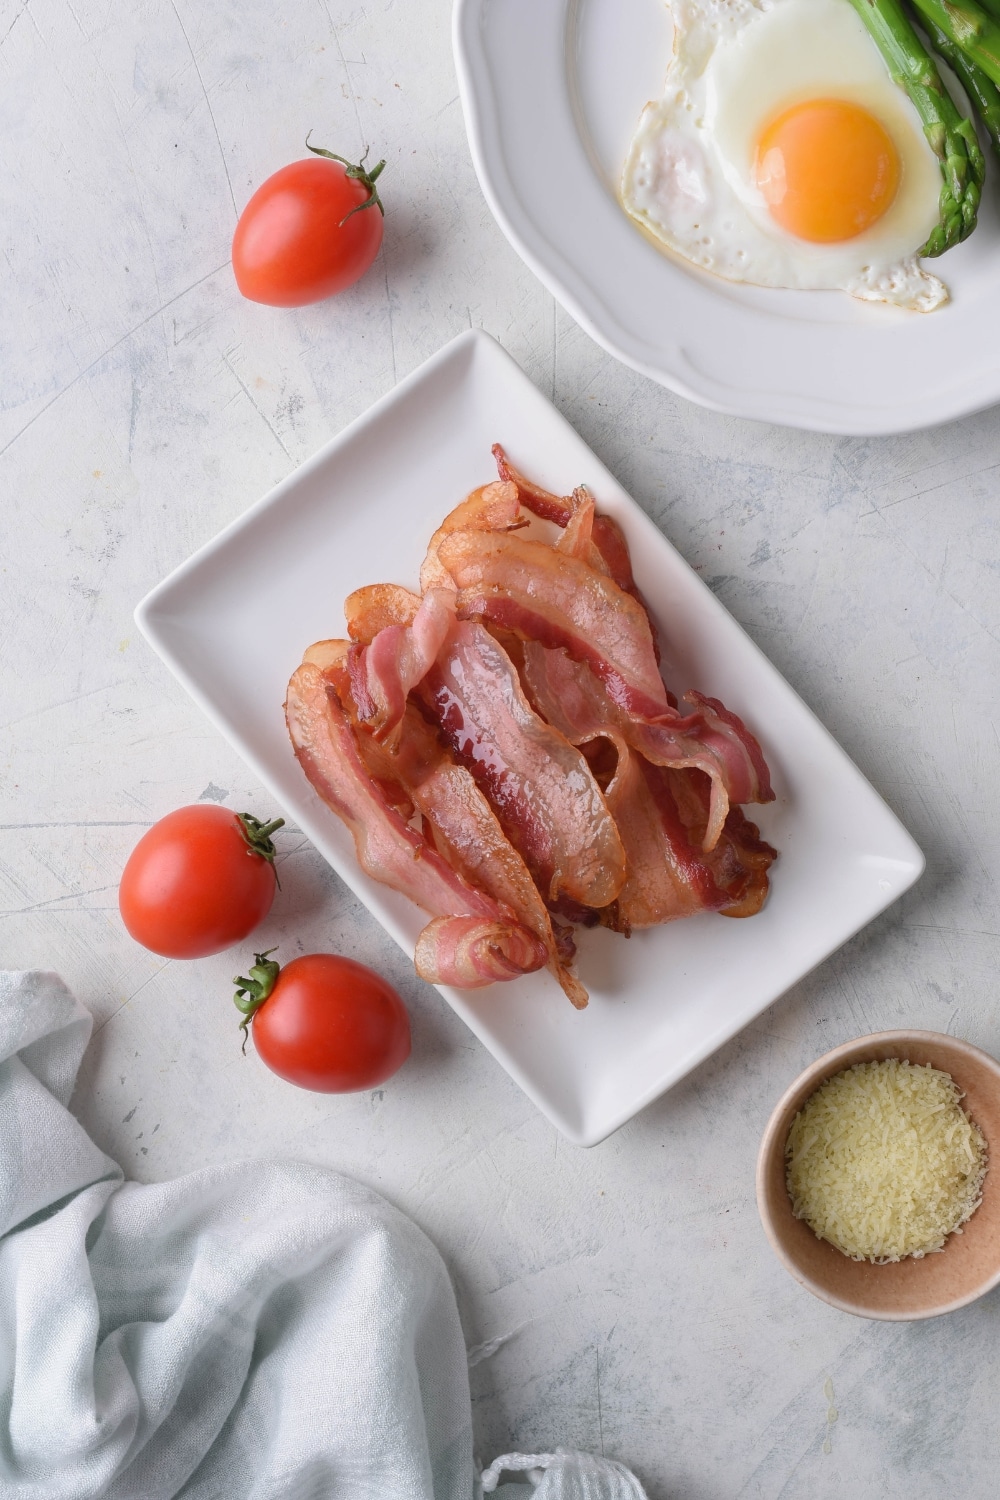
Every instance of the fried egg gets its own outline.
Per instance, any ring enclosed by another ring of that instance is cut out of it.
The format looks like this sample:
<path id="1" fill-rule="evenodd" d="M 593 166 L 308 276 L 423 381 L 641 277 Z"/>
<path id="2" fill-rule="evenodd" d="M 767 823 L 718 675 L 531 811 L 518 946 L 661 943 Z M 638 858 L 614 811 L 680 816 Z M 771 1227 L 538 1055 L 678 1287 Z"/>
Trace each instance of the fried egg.
<path id="1" fill-rule="evenodd" d="M 948 300 L 944 284 L 920 265 L 916 255 L 938 220 L 941 172 L 912 103 L 890 77 L 880 53 L 848 0 L 669 0 L 674 23 L 674 50 L 663 97 L 644 108 L 623 171 L 621 194 L 626 211 L 654 238 L 686 261 L 729 280 L 779 288 L 846 290 L 856 297 L 929 312 Z"/>

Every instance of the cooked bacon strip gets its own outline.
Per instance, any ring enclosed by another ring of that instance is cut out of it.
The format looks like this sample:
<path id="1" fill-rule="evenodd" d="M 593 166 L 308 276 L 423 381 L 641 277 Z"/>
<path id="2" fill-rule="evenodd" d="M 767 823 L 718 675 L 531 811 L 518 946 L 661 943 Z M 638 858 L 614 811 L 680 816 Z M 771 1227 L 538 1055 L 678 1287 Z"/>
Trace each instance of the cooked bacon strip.
<path id="1" fill-rule="evenodd" d="M 729 810 L 720 840 L 714 849 L 703 856 L 720 891 L 725 893 L 726 903 L 718 908 L 722 916 L 743 917 L 755 914 L 763 904 L 769 888 L 768 869 L 777 856 L 776 850 L 761 839 L 758 827 L 747 819 L 739 807 L 733 806 Z M 710 795 L 706 778 L 698 774 L 649 766 L 648 774 L 669 786 L 672 801 L 686 830 L 690 845 L 701 845 L 710 810 Z"/>
<path id="2" fill-rule="evenodd" d="M 768 891 L 767 870 L 776 852 L 760 840 L 758 832 L 737 807 L 730 810 L 723 833 L 714 850 L 707 854 L 698 847 L 707 807 L 698 790 L 699 773 L 670 770 L 648 764 L 640 755 L 628 754 L 606 793 L 628 851 L 630 875 L 615 906 L 613 925 L 627 931 L 685 917 L 703 910 L 734 916 L 752 915 L 761 907 Z"/>
<path id="3" fill-rule="evenodd" d="M 653 782 L 647 773 L 655 769 L 626 749 L 606 795 L 628 855 L 628 878 L 617 900 L 611 925 L 625 932 L 674 920 L 722 906 L 727 898 L 717 888 L 710 871 L 690 844 L 667 788 Z"/>
<path id="4" fill-rule="evenodd" d="M 414 957 L 417 973 L 429 982 L 467 989 L 480 988 L 496 982 L 518 978 L 541 967 L 538 956 L 541 946 L 538 939 L 525 929 L 500 920 L 490 925 L 475 917 L 437 917 L 423 929 L 417 940 Z"/>
<path id="5" fill-rule="evenodd" d="M 460 878 L 427 844 L 426 839 L 389 809 L 362 762 L 348 719 L 337 697 L 315 664 L 300 665 L 290 681 L 286 703 L 286 718 L 295 753 L 314 789 L 352 830 L 360 864 L 368 874 L 408 896 L 434 915 L 476 915 L 493 919 L 497 914 L 495 904 Z"/>
<path id="6" fill-rule="evenodd" d="M 670 706 L 657 666 L 650 625 L 643 607 L 612 580 L 576 558 L 562 554 L 546 544 L 511 534 L 456 532 L 443 539 L 438 556 L 458 586 L 458 617 L 485 620 L 552 648 L 563 647 L 577 660 L 586 661 L 603 681 L 612 699 L 628 712 L 653 717 Z"/>
<path id="7" fill-rule="evenodd" d="M 549 652 L 532 642 L 524 647 L 525 677 L 531 699 L 572 743 L 591 746 L 602 737 L 612 746 L 618 764 L 603 794 L 619 830 L 626 853 L 626 880 L 613 907 L 602 918 L 605 924 L 626 932 L 721 907 L 728 898 L 718 888 L 703 859 L 690 844 L 685 828 L 667 791 L 646 773 L 655 770 L 631 751 L 599 683 L 585 666 L 571 662 L 564 652 Z"/>
<path id="8" fill-rule="evenodd" d="M 574 491 L 575 510 L 555 544 L 555 549 L 563 555 L 575 557 L 603 575 L 612 576 L 593 538 L 594 528 L 597 519 L 594 499 L 584 488 Z"/>
<path id="9" fill-rule="evenodd" d="M 545 964 L 549 956 L 539 938 L 509 918 L 495 901 L 463 879 L 388 801 L 363 764 L 350 724 L 338 697 L 315 662 L 300 665 L 290 681 L 286 701 L 286 719 L 295 754 L 317 794 L 345 821 L 353 836 L 359 865 L 367 874 L 410 898 L 435 918 L 469 918 L 456 940 L 456 929 L 432 923 L 434 932 L 422 934 L 418 972 L 431 983 L 467 984 L 470 968 L 477 974 L 476 985 L 535 970 Z"/>
<path id="10" fill-rule="evenodd" d="M 555 495 L 530 481 L 510 462 L 501 444 L 495 443 L 491 450 L 496 462 L 500 479 L 515 484 L 521 504 L 541 518 L 552 522 L 561 527 L 566 525 L 573 513 L 574 503 L 571 497 Z"/>
<path id="11" fill-rule="evenodd" d="M 610 515 L 596 514 L 593 527 L 593 540 L 603 559 L 609 574 L 623 591 L 634 597 L 648 615 L 648 610 L 644 599 L 635 582 L 627 543 L 619 525 Z"/>
<path id="12" fill-rule="evenodd" d="M 733 918 L 744 918 L 757 914 L 764 904 L 769 890 L 769 868 L 777 857 L 777 851 L 760 837 L 760 830 L 754 823 L 747 819 L 740 808 L 732 807 L 727 818 L 720 847 L 730 854 L 734 864 L 745 877 L 742 886 L 737 877 L 724 881 L 731 900 L 720 910 L 720 915 Z"/>
<path id="13" fill-rule="evenodd" d="M 578 488 L 571 497 L 555 495 L 532 483 L 512 465 L 501 445 L 494 444 L 492 449 L 500 478 L 516 485 L 520 504 L 541 518 L 565 528 L 573 519 L 579 506 L 579 497 L 588 493 Z M 645 610 L 645 604 L 635 585 L 628 548 L 619 526 L 610 516 L 595 514 L 592 527 L 592 541 L 603 562 L 603 570 L 626 592 L 632 594 Z"/>
<path id="14" fill-rule="evenodd" d="M 695 713 L 685 716 L 673 711 L 654 722 L 633 718 L 621 721 L 629 744 L 653 764 L 674 770 L 695 769 L 702 771 L 711 779 L 711 807 L 704 832 L 704 847 L 707 852 L 716 846 L 731 807 L 743 803 L 764 803 L 774 800 L 767 766 L 758 742 L 737 717 L 717 701 L 686 693 L 685 701 L 702 705 Z"/>
<path id="15" fill-rule="evenodd" d="M 777 855 L 735 805 L 729 809 L 711 851 L 704 844 L 711 815 L 713 783 L 699 770 L 670 769 L 651 764 L 628 747 L 629 721 L 622 721 L 587 668 L 558 653 L 528 643 L 524 649 L 524 675 L 531 699 L 571 742 L 590 748 L 600 738 L 612 745 L 618 764 L 603 794 L 621 835 L 627 856 L 627 881 L 611 911 L 601 915 L 605 924 L 626 931 L 713 909 L 732 916 L 752 915 L 761 907 L 768 891 L 768 868 Z"/>
<path id="16" fill-rule="evenodd" d="M 447 515 L 431 538 L 420 573 L 420 584 L 423 591 L 433 587 L 455 588 L 451 578 L 439 560 L 438 553 L 442 540 L 454 531 L 506 531 L 519 524 L 520 503 L 516 486 L 501 479 L 474 490 L 463 502 Z"/>
<path id="17" fill-rule="evenodd" d="M 341 669 L 345 671 L 352 646 L 352 642 L 342 639 L 330 639 L 314 643 L 307 648 L 302 657 L 303 664 L 311 664 L 316 666 L 324 673 Z"/>
<path id="18" fill-rule="evenodd" d="M 412 703 L 407 707 L 397 748 L 391 753 L 363 732 L 358 736 L 358 748 L 369 772 L 380 786 L 389 786 L 394 780 L 412 808 L 420 812 L 439 852 L 466 879 L 497 901 L 546 946 L 550 968 L 576 1009 L 587 1006 L 587 990 L 567 968 L 575 953 L 571 935 L 554 932 L 548 911 L 525 864 L 504 833 L 494 813 L 469 771 L 455 762 L 419 709 Z"/>
<path id="19" fill-rule="evenodd" d="M 569 968 L 576 952 L 571 929 L 554 925 L 524 862 L 507 839 L 494 814 L 468 770 L 453 763 L 435 731 L 413 704 L 408 704 L 398 745 L 391 753 L 352 719 L 358 751 L 366 770 L 385 799 L 408 822 L 416 810 L 422 815 L 438 849 L 462 877 L 494 899 L 545 945 L 550 969 L 575 1008 L 585 1008 L 589 998 L 586 989 Z M 347 641 L 329 640 L 309 647 L 302 660 L 317 664 L 335 690 L 350 720 L 353 706 L 347 664 L 352 645 Z"/>
<path id="20" fill-rule="evenodd" d="M 775 800 L 768 767 L 759 743 L 737 715 L 726 708 L 720 700 L 708 697 L 696 691 L 684 693 L 682 701 L 695 707 L 704 724 L 701 736 L 703 742 L 713 750 L 720 762 L 725 762 L 729 771 L 728 783 L 731 800 L 737 803 L 764 803 Z"/>
<path id="21" fill-rule="evenodd" d="M 487 794 L 507 835 L 526 862 L 546 898 L 554 901 L 562 894 L 599 908 L 614 899 L 624 879 L 624 852 L 613 821 L 584 757 L 530 708 L 509 657 L 483 627 L 472 623 L 456 625 L 421 691 L 450 746 Z"/>
<path id="22" fill-rule="evenodd" d="M 585 663 L 574 661 L 566 651 L 549 649 L 536 642 L 522 642 L 522 677 L 529 699 L 542 717 L 572 743 L 580 745 L 602 735 L 610 740 L 620 753 L 626 743 L 621 726 L 621 718 L 596 677 Z"/>
<path id="23" fill-rule="evenodd" d="M 526 643 L 523 648 L 524 678 L 531 699 L 543 716 L 575 744 L 613 728 L 618 736 L 651 763 L 675 770 L 691 769 L 704 772 L 711 779 L 711 805 L 704 832 L 704 849 L 709 852 L 719 842 L 731 804 L 773 801 L 767 766 L 758 743 L 738 718 L 716 700 L 689 693 L 686 700 L 698 703 L 698 711 L 685 717 L 668 706 L 652 720 L 621 711 L 586 664 L 573 661 L 565 651 L 548 651 L 536 643 Z"/>
<path id="24" fill-rule="evenodd" d="M 455 595 L 450 589 L 432 588 L 424 596 L 410 624 L 391 624 L 380 630 L 367 646 L 355 645 L 350 651 L 349 664 L 352 695 L 360 716 L 378 740 L 395 743 L 409 692 L 419 684 L 433 663 L 454 621 Z"/>
<path id="25" fill-rule="evenodd" d="M 395 584 L 375 584 L 366 586 L 352 592 L 345 601 L 344 608 L 348 631 L 353 642 L 368 645 L 381 630 L 394 625 L 406 626 L 412 623 L 421 605 L 421 596 Z"/>

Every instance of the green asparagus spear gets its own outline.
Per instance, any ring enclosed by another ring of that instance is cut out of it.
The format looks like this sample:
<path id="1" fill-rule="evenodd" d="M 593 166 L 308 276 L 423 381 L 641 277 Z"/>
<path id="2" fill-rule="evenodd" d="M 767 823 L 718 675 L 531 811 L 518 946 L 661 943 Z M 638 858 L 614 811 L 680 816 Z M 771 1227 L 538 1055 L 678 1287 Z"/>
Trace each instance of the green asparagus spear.
<path id="1" fill-rule="evenodd" d="M 922 23 L 934 49 L 952 67 L 988 133 L 996 155 L 1000 159 L 1000 90 L 934 22 L 924 19 Z M 1000 0 L 993 1 L 1000 10 Z"/>
<path id="2" fill-rule="evenodd" d="M 1000 21 L 1000 0 L 978 0 L 982 8 L 996 19 Z"/>
<path id="3" fill-rule="evenodd" d="M 913 0 L 915 7 L 926 20 L 935 24 L 996 84 L 1000 85 L 1000 22 L 994 19 L 974 0 Z"/>
<path id="4" fill-rule="evenodd" d="M 972 121 L 962 116 L 942 83 L 939 72 L 903 9 L 901 0 L 850 0 L 881 51 L 892 78 L 906 91 L 923 123 L 925 135 L 941 164 L 943 184 L 939 202 L 939 222 L 918 254 L 928 257 L 939 256 L 974 230 L 985 172 L 985 164 Z"/>

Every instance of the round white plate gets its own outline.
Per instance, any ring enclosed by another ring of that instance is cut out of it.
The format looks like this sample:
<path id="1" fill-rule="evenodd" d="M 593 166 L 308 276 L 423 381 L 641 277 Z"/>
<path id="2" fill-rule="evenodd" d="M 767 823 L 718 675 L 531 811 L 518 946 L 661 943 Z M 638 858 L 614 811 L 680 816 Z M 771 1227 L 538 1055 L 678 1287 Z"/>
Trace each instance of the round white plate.
<path id="1" fill-rule="evenodd" d="M 456 64 L 473 158 L 487 202 L 514 248 L 584 329 L 614 356 L 689 399 L 731 414 L 833 433 L 884 434 L 933 425 L 1000 402 L 1000 235 L 994 160 L 977 233 L 934 265 L 953 294 L 950 305 L 928 316 L 860 303 L 843 293 L 777 291 L 732 284 L 674 262 L 648 241 L 623 212 L 615 193 L 621 166 L 642 105 L 660 94 L 670 53 L 670 18 L 663 0 L 455 0 L 454 25 Z"/>

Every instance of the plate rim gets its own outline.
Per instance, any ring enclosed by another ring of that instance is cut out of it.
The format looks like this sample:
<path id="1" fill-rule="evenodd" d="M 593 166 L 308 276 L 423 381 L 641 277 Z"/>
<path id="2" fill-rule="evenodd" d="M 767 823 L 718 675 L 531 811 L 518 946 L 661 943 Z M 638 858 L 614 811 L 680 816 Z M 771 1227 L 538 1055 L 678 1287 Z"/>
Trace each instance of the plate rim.
<path id="1" fill-rule="evenodd" d="M 498 362 L 507 378 L 525 382 L 554 418 L 588 449 L 590 445 L 537 387 L 503 346 L 481 329 L 467 329 L 450 340 L 178 565 L 141 599 L 133 615 L 144 638 L 220 733 L 279 803 L 287 806 L 285 793 L 279 789 L 251 743 L 233 726 L 176 653 L 157 625 L 157 606 L 188 577 L 276 506 L 303 481 L 443 367 L 466 357 L 470 372 L 478 355 Z M 442 985 L 435 988 L 537 1108 L 571 1144 L 587 1148 L 598 1144 L 686 1077 L 885 910 L 919 879 L 927 862 L 911 834 L 812 709 L 696 573 L 635 500 L 617 484 L 636 516 L 677 558 L 745 640 L 764 669 L 777 678 L 891 820 L 906 843 L 909 859 L 904 877 L 855 925 L 821 950 L 787 985 L 783 983 L 755 1010 L 713 1030 L 673 1068 L 662 1070 L 656 1081 L 619 1107 L 607 1109 L 595 1126 L 577 1125 L 522 1070 L 517 1062 L 464 1007 L 461 992 Z M 319 852 L 393 940 L 411 956 L 410 947 L 379 913 L 372 911 L 357 878 L 363 873 L 352 857 L 342 863 L 331 858 L 311 826 L 308 808 L 289 808 Z M 605 468 L 595 453 L 595 462 Z"/>

